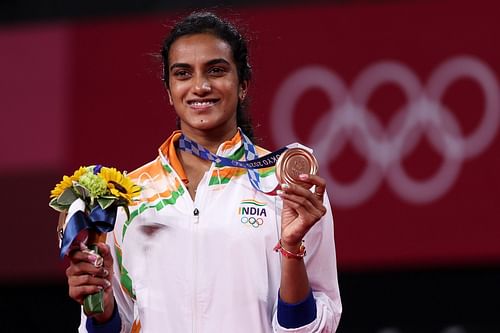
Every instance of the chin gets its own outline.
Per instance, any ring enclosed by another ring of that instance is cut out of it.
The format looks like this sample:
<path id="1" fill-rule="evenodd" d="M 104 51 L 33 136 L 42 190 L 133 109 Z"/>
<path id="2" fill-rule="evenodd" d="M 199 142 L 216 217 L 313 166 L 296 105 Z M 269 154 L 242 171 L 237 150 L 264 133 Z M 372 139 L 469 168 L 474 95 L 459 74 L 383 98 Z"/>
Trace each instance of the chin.
<path id="1" fill-rule="evenodd" d="M 210 131 L 214 130 L 219 126 L 216 126 L 213 122 L 207 121 L 202 121 L 204 122 L 199 121 L 199 122 L 189 124 L 188 123 L 186 127 L 190 128 L 194 130 L 205 131 L 209 132 Z"/>
<path id="2" fill-rule="evenodd" d="M 217 126 L 214 123 L 206 120 L 204 120 L 199 122 L 198 122 L 195 124 L 194 125 L 195 128 L 203 129 L 207 130 L 215 128 Z"/>

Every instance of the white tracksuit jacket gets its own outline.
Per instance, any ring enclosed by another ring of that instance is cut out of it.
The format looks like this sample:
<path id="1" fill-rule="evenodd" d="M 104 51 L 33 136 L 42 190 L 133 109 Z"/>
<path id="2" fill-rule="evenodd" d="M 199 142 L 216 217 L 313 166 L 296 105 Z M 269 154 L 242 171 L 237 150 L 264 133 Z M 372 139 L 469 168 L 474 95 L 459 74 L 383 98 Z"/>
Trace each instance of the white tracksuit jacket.
<path id="1" fill-rule="evenodd" d="M 278 324 L 276 316 L 278 292 L 280 281 L 280 255 L 272 250 L 280 237 L 281 198 L 256 191 L 250 183 L 245 169 L 212 166 L 200 182 L 193 202 L 184 184 L 185 176 L 175 153 L 174 144 L 181 133 L 175 132 L 161 147 L 159 157 L 130 174 L 134 181 L 143 187 L 140 201 L 131 208 L 131 219 L 127 222 L 123 214 L 119 214 L 113 234 L 107 236 L 114 258 L 114 293 L 122 323 L 122 332 L 163 333 L 207 333 L 312 332 L 334 332 L 339 324 L 341 305 L 337 277 L 332 214 L 327 195 L 324 202 L 329 212 L 305 235 L 306 254 L 305 261 L 317 308 L 317 318 L 311 324 L 295 329 L 285 329 Z M 217 154 L 239 159 L 242 154 L 241 140 L 238 133 L 232 140 L 221 145 Z M 261 171 L 263 181 L 274 178 L 274 169 Z M 79 332 L 85 332 L 85 318 L 83 314 Z M 266 154 L 264 150 L 258 148 L 259 155 Z"/>

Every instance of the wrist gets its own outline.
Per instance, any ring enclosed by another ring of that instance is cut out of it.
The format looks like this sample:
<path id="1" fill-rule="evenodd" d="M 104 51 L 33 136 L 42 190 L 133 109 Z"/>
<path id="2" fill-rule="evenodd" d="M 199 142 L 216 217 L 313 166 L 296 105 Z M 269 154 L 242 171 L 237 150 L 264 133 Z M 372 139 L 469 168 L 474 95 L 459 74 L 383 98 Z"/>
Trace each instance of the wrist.
<path id="1" fill-rule="evenodd" d="M 285 257 L 291 259 L 295 259 L 299 260 L 303 258 L 306 254 L 305 247 L 302 240 L 298 245 L 295 245 L 291 247 L 287 247 L 287 246 L 283 244 L 282 240 L 280 239 L 274 248 L 274 251 L 278 252 Z"/>
<path id="2" fill-rule="evenodd" d="M 279 243 L 281 244 L 281 247 L 290 252 L 294 253 L 298 253 L 300 250 L 301 246 L 303 246 L 303 241 L 295 242 L 294 241 L 290 242 L 283 239 L 280 239 Z"/>

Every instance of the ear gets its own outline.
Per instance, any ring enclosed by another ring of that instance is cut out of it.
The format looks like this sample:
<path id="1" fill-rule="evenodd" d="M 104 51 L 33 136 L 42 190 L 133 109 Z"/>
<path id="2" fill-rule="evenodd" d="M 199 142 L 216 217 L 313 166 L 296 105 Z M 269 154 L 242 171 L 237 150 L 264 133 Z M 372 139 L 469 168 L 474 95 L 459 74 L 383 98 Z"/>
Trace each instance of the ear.
<path id="1" fill-rule="evenodd" d="M 246 80 L 242 82 L 239 85 L 238 95 L 240 102 L 243 102 L 247 94 L 248 88 L 248 81 Z"/>
<path id="2" fill-rule="evenodd" d="M 169 104 L 172 105 L 173 105 L 173 102 L 170 90 L 169 88 L 166 88 L 168 94 L 169 100 Z"/>

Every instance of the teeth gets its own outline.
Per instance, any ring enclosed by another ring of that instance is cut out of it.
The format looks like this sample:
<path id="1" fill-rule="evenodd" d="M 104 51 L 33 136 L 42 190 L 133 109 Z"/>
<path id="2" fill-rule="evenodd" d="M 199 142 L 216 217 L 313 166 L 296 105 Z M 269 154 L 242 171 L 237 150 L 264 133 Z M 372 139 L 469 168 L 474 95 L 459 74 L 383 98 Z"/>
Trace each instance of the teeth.
<path id="1" fill-rule="evenodd" d="M 194 101 L 196 102 L 191 102 L 191 105 L 194 106 L 199 107 L 203 107 L 208 106 L 213 104 L 213 102 L 211 101 Z"/>
<path id="2" fill-rule="evenodd" d="M 214 104 L 212 103 L 214 102 L 204 101 L 202 102 L 191 102 L 191 105 L 196 106 L 206 106 Z"/>

